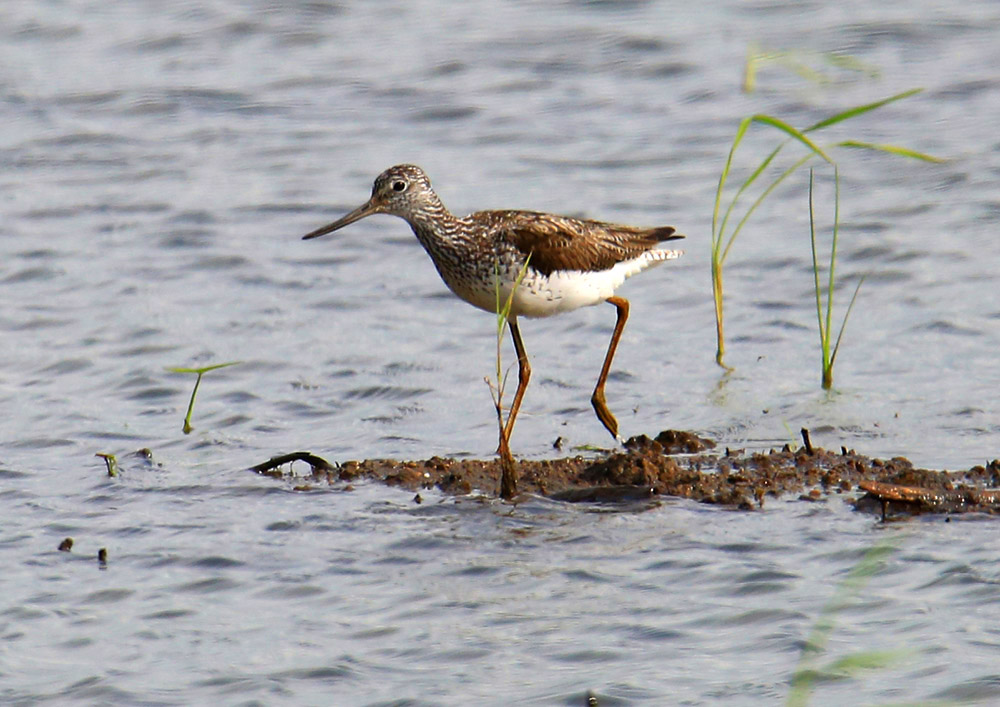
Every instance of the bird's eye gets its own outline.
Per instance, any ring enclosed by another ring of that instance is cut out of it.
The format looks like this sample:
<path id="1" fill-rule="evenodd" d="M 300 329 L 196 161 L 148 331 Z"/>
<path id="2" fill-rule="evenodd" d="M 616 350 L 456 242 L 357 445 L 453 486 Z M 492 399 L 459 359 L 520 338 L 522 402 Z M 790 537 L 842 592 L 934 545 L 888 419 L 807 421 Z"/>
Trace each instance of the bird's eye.
<path id="1" fill-rule="evenodd" d="M 407 185 L 404 181 L 396 181 L 392 183 L 392 189 L 397 192 L 402 192 L 406 189 Z"/>

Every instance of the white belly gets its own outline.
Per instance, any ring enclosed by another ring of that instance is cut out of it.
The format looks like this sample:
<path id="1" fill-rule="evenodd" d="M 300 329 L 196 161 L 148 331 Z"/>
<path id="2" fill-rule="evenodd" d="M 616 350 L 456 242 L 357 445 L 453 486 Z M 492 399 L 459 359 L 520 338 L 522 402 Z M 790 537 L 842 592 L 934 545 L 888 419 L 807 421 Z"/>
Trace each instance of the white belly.
<path id="1" fill-rule="evenodd" d="M 601 303 L 613 296 L 617 288 L 629 277 L 649 267 L 680 256 L 683 251 L 663 250 L 648 251 L 638 258 L 616 264 L 611 269 L 600 271 L 557 271 L 547 276 L 530 269 L 514 292 L 511 314 L 515 316 L 534 317 L 545 317 Z M 445 282 L 457 296 L 476 307 L 492 313 L 497 312 L 497 289 L 495 285 L 487 287 L 484 283 L 453 282 L 445 278 Z M 500 306 L 504 307 L 513 286 L 512 278 L 503 277 L 499 290 Z"/>

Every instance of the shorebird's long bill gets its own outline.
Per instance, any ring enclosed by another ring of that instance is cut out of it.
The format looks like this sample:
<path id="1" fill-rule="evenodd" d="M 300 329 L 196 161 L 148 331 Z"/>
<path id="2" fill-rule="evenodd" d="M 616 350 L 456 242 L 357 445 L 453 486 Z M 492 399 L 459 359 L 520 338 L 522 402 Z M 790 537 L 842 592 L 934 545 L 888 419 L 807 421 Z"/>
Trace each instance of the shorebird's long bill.
<path id="1" fill-rule="evenodd" d="M 368 216 L 378 212 L 378 208 L 371 200 L 336 221 L 309 233 L 303 236 L 303 240 L 315 238 L 328 234 L 357 221 Z"/>

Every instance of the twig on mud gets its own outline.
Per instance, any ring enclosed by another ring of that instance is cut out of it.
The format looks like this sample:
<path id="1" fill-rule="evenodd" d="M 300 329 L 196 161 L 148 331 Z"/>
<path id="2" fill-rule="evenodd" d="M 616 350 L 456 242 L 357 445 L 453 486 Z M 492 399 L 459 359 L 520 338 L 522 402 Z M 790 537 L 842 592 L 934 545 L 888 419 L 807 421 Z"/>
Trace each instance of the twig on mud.
<path id="1" fill-rule="evenodd" d="M 809 430 L 803 427 L 801 430 L 801 435 L 803 440 L 806 453 L 811 456 L 814 455 L 814 450 L 811 443 Z"/>
<path id="2" fill-rule="evenodd" d="M 322 472 L 329 472 L 336 471 L 337 467 L 331 464 L 324 459 L 309 452 L 301 451 L 286 454 L 274 457 L 260 464 L 248 468 L 248 470 L 261 474 L 272 475 L 271 472 L 281 466 L 296 461 L 303 461 L 309 464 L 313 473 Z"/>

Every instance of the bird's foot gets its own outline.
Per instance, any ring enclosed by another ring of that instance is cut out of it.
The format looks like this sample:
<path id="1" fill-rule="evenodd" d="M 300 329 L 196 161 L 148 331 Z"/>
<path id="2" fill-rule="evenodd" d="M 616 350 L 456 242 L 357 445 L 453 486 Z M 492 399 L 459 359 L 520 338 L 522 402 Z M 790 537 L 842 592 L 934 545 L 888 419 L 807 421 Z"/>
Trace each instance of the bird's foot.
<path id="1" fill-rule="evenodd" d="M 601 422 L 608 431 L 616 440 L 620 445 L 624 441 L 619 434 L 617 420 L 608 408 L 602 390 L 597 390 L 593 395 L 591 401 L 597 416 Z"/>

